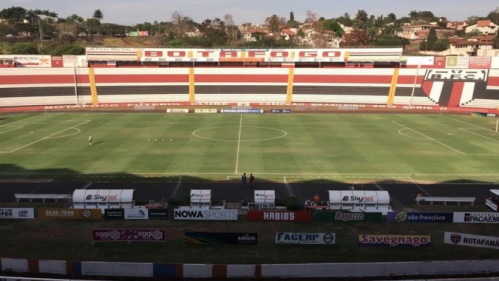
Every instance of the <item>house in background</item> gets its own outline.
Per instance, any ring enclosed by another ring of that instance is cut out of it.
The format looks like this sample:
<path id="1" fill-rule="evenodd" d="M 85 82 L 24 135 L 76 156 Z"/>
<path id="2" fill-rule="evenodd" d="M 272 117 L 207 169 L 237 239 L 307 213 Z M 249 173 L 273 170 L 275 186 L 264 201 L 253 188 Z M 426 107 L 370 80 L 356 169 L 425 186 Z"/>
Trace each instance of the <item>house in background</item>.
<path id="1" fill-rule="evenodd" d="M 487 35 L 492 34 L 496 34 L 498 29 L 498 25 L 494 23 L 489 20 L 478 20 L 476 24 L 472 25 L 466 27 L 465 32 L 466 33 L 478 32 L 480 34 Z"/>

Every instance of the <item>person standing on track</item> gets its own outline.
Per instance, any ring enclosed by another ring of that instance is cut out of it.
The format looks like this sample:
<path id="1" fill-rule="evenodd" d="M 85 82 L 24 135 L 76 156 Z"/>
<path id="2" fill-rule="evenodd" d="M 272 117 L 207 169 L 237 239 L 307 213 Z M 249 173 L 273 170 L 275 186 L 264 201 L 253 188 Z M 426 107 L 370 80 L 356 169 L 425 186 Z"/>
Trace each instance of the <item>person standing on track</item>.
<path id="1" fill-rule="evenodd" d="M 244 187 L 246 183 L 247 178 L 246 173 L 243 173 L 242 178 L 241 176 L 243 187 Z"/>
<path id="2" fill-rule="evenodd" d="M 91 144 L 92 146 L 92 136 L 89 136 L 88 141 L 90 146 Z"/>
<path id="3" fill-rule="evenodd" d="M 253 183 L 255 179 L 252 173 L 250 173 L 249 181 L 250 187 L 251 189 L 253 187 Z"/>

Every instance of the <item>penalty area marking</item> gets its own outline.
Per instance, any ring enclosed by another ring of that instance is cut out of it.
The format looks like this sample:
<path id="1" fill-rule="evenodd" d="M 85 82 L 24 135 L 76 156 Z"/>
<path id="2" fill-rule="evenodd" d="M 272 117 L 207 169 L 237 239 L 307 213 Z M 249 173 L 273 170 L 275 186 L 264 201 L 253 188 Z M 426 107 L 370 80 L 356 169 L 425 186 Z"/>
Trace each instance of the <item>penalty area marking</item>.
<path id="1" fill-rule="evenodd" d="M 244 142 L 261 141 L 265 141 L 278 139 L 283 138 L 288 134 L 286 131 L 274 128 L 269 127 L 253 126 L 245 126 L 241 128 L 260 128 L 277 131 L 281 132 L 282 135 L 275 137 L 270 138 L 254 139 L 250 139 L 246 140 L 242 139 L 239 139 L 239 133 L 238 135 L 238 139 L 221 139 L 204 137 L 197 134 L 199 132 L 205 130 L 215 129 L 222 128 L 238 128 L 239 130 L 239 126 L 229 126 L 225 127 L 212 127 L 204 128 L 193 131 L 193 135 L 198 138 L 208 140 L 214 141 L 231 142 Z"/>
<path id="2" fill-rule="evenodd" d="M 401 135 L 412 138 L 422 140 L 430 141 L 430 139 L 421 137 L 417 137 L 413 136 L 403 133 L 403 131 L 409 130 L 406 128 L 402 129 L 401 129 L 397 132 Z"/>
<path id="3" fill-rule="evenodd" d="M 20 127 L 15 127 L 12 129 L 6 131 L 0 132 L 0 135 L 3 134 L 16 130 L 23 128 L 25 127 L 23 126 L 18 126 Z"/>
<path id="4" fill-rule="evenodd" d="M 80 129 L 76 128 L 69 128 L 71 129 L 77 131 L 71 134 L 69 134 L 58 136 L 45 138 L 48 139 L 54 139 L 67 137 L 75 135 L 80 133 L 81 131 Z"/>
<path id="5" fill-rule="evenodd" d="M 6 154 L 13 153 L 17 151 L 32 145 L 47 139 L 50 139 L 59 134 L 64 132 L 68 130 L 74 129 L 79 126 L 83 125 L 91 121 L 92 120 L 87 120 L 76 125 L 57 132 L 45 137 L 18 148 L 14 149 L 10 151 L 0 151 L 1 154 Z"/>

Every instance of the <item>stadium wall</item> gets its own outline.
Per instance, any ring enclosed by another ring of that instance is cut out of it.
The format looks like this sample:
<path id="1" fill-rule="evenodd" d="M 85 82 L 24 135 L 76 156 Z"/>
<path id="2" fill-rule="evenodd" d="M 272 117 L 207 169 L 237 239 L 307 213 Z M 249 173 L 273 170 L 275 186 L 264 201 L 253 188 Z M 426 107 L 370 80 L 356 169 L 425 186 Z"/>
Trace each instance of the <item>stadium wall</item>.
<path id="1" fill-rule="evenodd" d="M 451 276 L 464 275 L 468 276 L 479 275 L 491 275 L 499 273 L 497 265 L 498 260 L 460 261 L 403 262 L 387 263 L 346 263 L 306 264 L 247 264 L 243 265 L 237 264 L 183 264 L 149 263 L 105 262 L 83 261 L 61 261 L 0 258 L 0 272 L 4 275 L 44 276 L 77 278 L 86 277 L 115 277 L 148 278 L 204 278 L 215 279 L 238 278 L 359 278 L 363 277 L 376 278 L 418 276 Z"/>
<path id="2" fill-rule="evenodd" d="M 292 71 L 286 68 L 0 68 L 0 107 L 97 104 L 134 102 L 139 103 L 159 102 L 212 103 L 342 103 L 354 104 L 432 106 L 455 108 L 474 108 L 497 109 L 499 105 L 499 69 L 411 68 L 296 68 Z"/>

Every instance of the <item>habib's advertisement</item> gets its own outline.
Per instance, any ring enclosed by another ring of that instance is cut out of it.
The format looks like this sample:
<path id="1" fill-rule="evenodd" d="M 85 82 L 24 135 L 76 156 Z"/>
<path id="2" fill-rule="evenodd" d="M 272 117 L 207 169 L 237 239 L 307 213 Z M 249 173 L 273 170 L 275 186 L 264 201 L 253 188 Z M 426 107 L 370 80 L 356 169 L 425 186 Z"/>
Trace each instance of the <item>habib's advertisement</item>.
<path id="1" fill-rule="evenodd" d="M 307 222 L 312 220 L 312 212 L 300 211 L 257 211 L 249 210 L 247 213 L 247 219 L 250 221 L 284 221 L 303 222 Z"/>

